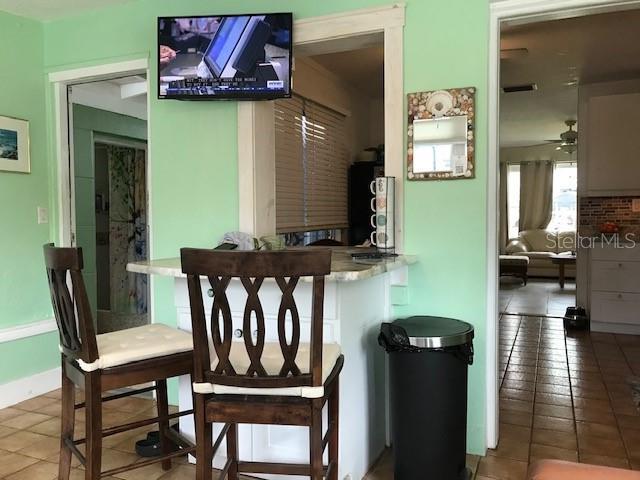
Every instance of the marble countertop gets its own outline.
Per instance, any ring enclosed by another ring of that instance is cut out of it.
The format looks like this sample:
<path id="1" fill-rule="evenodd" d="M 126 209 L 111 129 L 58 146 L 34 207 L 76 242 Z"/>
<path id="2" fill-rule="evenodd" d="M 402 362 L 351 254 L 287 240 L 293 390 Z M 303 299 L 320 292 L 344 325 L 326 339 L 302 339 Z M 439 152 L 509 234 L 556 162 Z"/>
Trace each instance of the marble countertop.
<path id="1" fill-rule="evenodd" d="M 362 259 L 353 261 L 350 253 L 367 251 L 359 248 L 332 247 L 332 259 L 331 274 L 327 276 L 325 280 L 342 282 L 362 280 L 407 266 L 417 262 L 417 256 L 403 255 L 386 259 Z M 173 277 L 186 277 L 182 272 L 180 258 L 167 258 L 140 262 L 128 263 L 127 270 L 131 272 Z"/>

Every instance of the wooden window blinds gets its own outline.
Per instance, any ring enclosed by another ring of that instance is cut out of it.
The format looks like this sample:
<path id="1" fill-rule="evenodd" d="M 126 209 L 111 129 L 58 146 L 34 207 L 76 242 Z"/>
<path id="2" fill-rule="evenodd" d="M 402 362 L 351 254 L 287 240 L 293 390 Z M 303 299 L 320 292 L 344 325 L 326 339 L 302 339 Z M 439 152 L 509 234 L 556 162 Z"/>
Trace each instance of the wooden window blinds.
<path id="1" fill-rule="evenodd" d="M 294 94 L 292 98 L 275 101 L 276 204 L 276 233 L 284 233 L 343 228 L 348 227 L 348 203 L 347 192 L 349 159 L 346 145 L 345 124 L 345 116 L 329 108 Z"/>

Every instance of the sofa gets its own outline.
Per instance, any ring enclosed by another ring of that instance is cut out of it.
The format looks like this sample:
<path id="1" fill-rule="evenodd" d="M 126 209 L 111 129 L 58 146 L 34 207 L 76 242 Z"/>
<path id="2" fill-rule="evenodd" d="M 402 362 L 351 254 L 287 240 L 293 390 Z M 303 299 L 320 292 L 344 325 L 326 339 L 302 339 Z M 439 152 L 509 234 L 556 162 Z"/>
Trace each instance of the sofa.
<path id="1" fill-rule="evenodd" d="M 525 256 L 529 257 L 528 276 L 539 277 L 552 277 L 557 278 L 559 273 L 558 266 L 552 263 L 551 259 L 553 255 L 566 252 L 576 251 L 576 233 L 572 231 L 557 232 L 540 229 L 538 230 L 529 230 L 520 232 L 517 238 L 510 240 L 504 252 L 508 255 Z M 575 278 L 576 270 L 574 265 L 567 265 L 565 271 L 565 276 L 571 278 Z"/>
<path id="2" fill-rule="evenodd" d="M 640 472 L 631 470 L 576 463 L 556 460 L 542 460 L 532 465 L 529 470 L 527 480 L 640 480 Z"/>

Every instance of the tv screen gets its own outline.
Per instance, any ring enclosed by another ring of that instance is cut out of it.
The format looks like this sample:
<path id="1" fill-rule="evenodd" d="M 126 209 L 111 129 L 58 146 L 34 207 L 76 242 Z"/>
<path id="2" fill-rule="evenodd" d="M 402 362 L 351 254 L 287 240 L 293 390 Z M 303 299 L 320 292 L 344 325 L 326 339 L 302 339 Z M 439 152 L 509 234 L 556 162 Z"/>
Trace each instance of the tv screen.
<path id="1" fill-rule="evenodd" d="M 162 17 L 158 19 L 159 99 L 199 100 L 204 99 L 242 99 L 251 100 L 285 98 L 291 97 L 292 13 L 278 13 L 274 14 L 179 17 Z"/>

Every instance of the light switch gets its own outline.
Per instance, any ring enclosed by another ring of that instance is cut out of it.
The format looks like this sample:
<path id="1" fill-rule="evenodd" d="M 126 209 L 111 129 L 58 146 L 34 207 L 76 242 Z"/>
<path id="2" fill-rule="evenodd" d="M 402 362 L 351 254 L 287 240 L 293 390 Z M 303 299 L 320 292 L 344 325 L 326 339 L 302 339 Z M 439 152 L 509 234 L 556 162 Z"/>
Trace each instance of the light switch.
<path id="1" fill-rule="evenodd" d="M 640 198 L 637 198 L 632 200 L 632 212 L 639 213 L 640 213 Z"/>
<path id="2" fill-rule="evenodd" d="M 38 224 L 48 224 L 48 209 L 43 207 L 37 207 L 37 218 Z"/>

